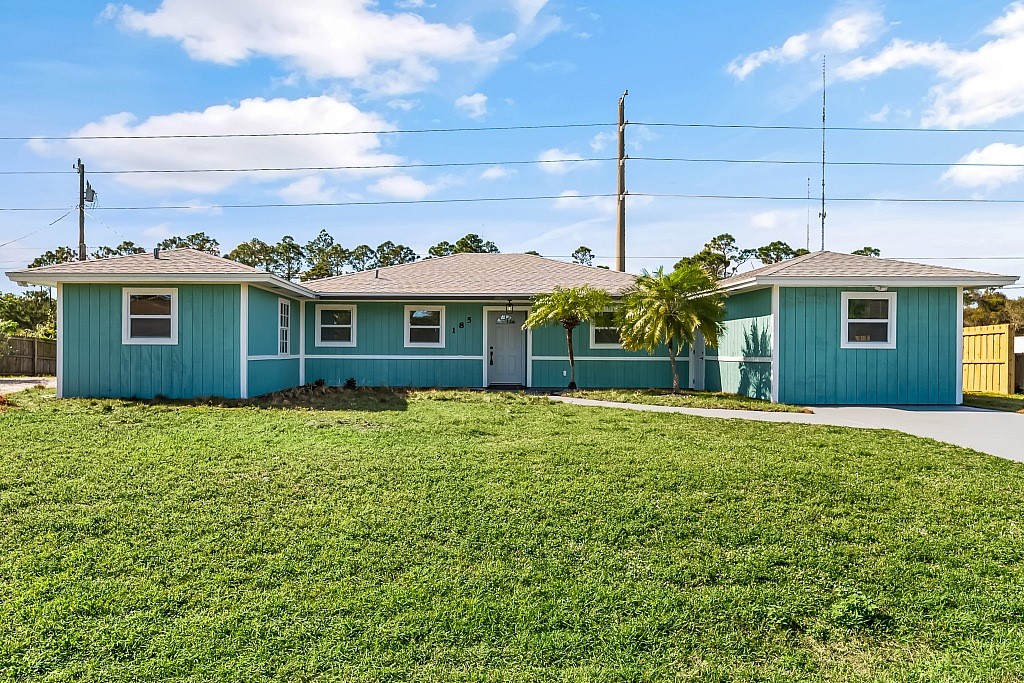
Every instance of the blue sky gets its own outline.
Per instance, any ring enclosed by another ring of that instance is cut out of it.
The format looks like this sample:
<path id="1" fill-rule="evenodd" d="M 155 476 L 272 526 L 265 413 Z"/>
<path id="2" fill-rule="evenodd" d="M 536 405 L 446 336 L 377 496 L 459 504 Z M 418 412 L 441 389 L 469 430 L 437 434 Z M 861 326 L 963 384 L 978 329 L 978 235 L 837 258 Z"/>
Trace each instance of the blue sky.
<path id="1" fill-rule="evenodd" d="M 356 0 L 255 1 L 251 0 L 136 0 L 130 3 L 20 3 L 7 9 L 0 79 L 3 136 L 212 134 L 614 123 L 617 97 L 627 88 L 629 121 L 814 126 L 820 123 L 820 60 L 828 55 L 829 124 L 867 127 L 1024 128 L 1024 5 L 999 2 L 782 3 L 712 2 L 579 3 L 537 0 L 363 2 Z M 559 257 L 586 243 L 609 264 L 614 240 L 613 199 L 572 199 L 573 195 L 615 193 L 614 162 L 506 165 L 499 162 L 604 157 L 614 155 L 614 125 L 601 127 L 449 133 L 229 139 L 0 141 L 0 171 L 69 171 L 79 155 L 93 171 L 489 162 L 486 166 L 229 174 L 89 174 L 100 200 L 87 222 L 89 247 L 130 239 L 149 248 L 165 236 L 205 230 L 226 249 L 254 236 L 272 242 L 286 234 L 305 242 L 324 227 L 346 246 L 394 239 L 424 253 L 431 244 L 475 231 L 507 251 L 530 250 Z M 829 161 L 911 161 L 937 164 L 925 167 L 831 166 L 828 191 L 832 197 L 1022 199 L 1020 167 L 945 167 L 951 162 L 1024 164 L 1024 134 L 973 132 L 835 132 L 829 134 Z M 911 204 L 835 201 L 828 205 L 827 248 L 847 251 L 869 244 L 891 257 L 1024 256 L 1023 206 L 1008 204 Z M 731 232 L 744 247 L 780 240 L 804 247 L 809 209 L 806 202 L 637 197 L 629 199 L 628 270 L 670 265 L 720 232 Z M 634 193 L 799 196 L 820 191 L 820 170 L 817 166 L 637 161 L 628 164 L 628 188 Z M 806 160 L 820 158 L 819 132 L 636 126 L 628 127 L 630 156 Z M 77 203 L 77 176 L 69 174 L 0 175 L 0 207 L 63 207 L 47 212 L 0 212 L 0 243 L 36 231 Z M 462 204 L 118 211 L 110 207 L 409 200 L 540 195 L 563 199 Z M 19 267 L 44 250 L 77 243 L 77 222 L 74 216 L 0 249 L 0 270 Z M 995 272 L 1020 273 L 1024 260 L 945 262 Z M 816 205 L 810 208 L 812 249 L 819 243 Z"/>

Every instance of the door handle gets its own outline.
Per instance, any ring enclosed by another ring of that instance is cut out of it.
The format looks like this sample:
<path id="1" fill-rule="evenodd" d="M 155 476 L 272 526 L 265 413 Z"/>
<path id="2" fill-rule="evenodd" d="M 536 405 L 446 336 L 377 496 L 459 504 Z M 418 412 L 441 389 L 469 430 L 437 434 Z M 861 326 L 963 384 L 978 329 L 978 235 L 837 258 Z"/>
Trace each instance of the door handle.
<path id="1" fill-rule="evenodd" d="M 493 350 L 491 350 L 489 354 L 489 365 L 492 366 L 493 366 Z"/>

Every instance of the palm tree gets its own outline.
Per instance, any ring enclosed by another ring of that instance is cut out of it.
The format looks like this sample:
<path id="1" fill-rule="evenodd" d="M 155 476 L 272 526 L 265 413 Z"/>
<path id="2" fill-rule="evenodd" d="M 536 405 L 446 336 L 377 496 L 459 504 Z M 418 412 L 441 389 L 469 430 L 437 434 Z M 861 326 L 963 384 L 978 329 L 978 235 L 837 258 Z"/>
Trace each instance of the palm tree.
<path id="1" fill-rule="evenodd" d="M 551 293 L 537 295 L 534 299 L 531 312 L 524 324 L 524 329 L 534 329 L 547 324 L 559 324 L 565 329 L 570 369 L 570 380 L 568 388 L 574 391 L 577 387 L 575 380 L 575 361 L 573 345 L 573 330 L 582 323 L 592 321 L 611 306 L 612 298 L 608 292 L 586 286 L 567 288 L 556 287 Z"/>
<path id="2" fill-rule="evenodd" d="M 698 332 L 703 334 L 708 346 L 715 348 L 723 331 L 724 305 L 724 294 L 714 292 L 716 282 L 698 265 L 684 264 L 667 275 L 662 267 L 652 274 L 644 270 L 632 287 L 625 292 L 618 314 L 622 347 L 633 352 L 641 349 L 653 354 L 658 345 L 663 343 L 667 346 L 673 378 L 673 391 L 679 391 L 679 376 L 675 357 L 684 342 L 694 344 Z"/>

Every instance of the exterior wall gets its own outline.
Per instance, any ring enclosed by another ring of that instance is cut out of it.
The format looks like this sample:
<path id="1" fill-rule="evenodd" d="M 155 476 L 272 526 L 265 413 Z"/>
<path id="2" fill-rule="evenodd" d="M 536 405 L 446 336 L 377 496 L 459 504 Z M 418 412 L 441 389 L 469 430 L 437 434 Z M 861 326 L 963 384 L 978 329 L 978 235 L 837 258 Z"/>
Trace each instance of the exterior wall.
<path id="1" fill-rule="evenodd" d="M 630 352 L 620 349 L 590 349 L 590 326 L 584 323 L 574 330 L 573 346 L 576 363 L 576 382 L 580 388 L 672 388 L 672 375 L 666 349 L 662 347 L 652 356 L 644 352 Z M 568 384 L 569 365 L 566 344 L 565 330 L 559 326 L 552 325 L 536 329 L 532 334 L 532 387 L 561 388 Z M 688 386 L 689 373 L 688 348 L 683 348 L 676 360 L 682 388 Z"/>
<path id="2" fill-rule="evenodd" d="M 462 387 L 481 387 L 483 382 L 483 304 L 468 302 L 418 302 L 427 305 L 445 305 L 444 348 L 406 348 L 404 324 L 405 302 L 306 301 L 305 322 L 306 382 L 322 379 L 331 385 L 340 385 L 351 377 L 361 386 Z M 356 305 L 356 347 L 316 347 L 316 305 L 331 303 Z"/>
<path id="3" fill-rule="evenodd" d="M 172 285 L 178 292 L 178 343 L 174 345 L 122 344 L 122 284 L 62 284 L 62 395 L 67 397 L 180 398 L 215 396 L 231 398 L 240 396 L 240 287 L 236 285 Z"/>
<path id="4" fill-rule="evenodd" d="M 300 301 L 251 286 L 248 289 L 248 396 L 252 397 L 300 385 L 299 371 L 300 319 Z M 279 313 L 278 304 L 281 297 L 291 302 L 290 331 L 290 353 L 286 355 L 279 354 Z"/>
<path id="5" fill-rule="evenodd" d="M 772 327 L 771 288 L 736 294 L 726 299 L 725 333 L 719 338 L 718 348 L 707 348 L 705 355 L 705 386 L 707 390 L 729 392 L 767 400 L 771 398 L 771 367 Z"/>
<path id="6" fill-rule="evenodd" d="M 867 288 L 813 288 L 781 287 L 780 291 L 779 400 L 788 404 L 956 404 L 957 396 L 959 330 L 956 325 L 959 302 L 956 287 L 892 288 L 896 293 L 896 349 L 841 349 L 841 291 L 875 291 Z"/>

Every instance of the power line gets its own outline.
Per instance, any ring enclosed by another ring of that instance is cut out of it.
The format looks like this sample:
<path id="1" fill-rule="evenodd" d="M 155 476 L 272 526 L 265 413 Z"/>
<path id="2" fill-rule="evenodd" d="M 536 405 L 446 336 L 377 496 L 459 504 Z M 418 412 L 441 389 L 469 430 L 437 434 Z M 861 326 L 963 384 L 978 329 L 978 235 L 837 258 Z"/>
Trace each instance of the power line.
<path id="1" fill-rule="evenodd" d="M 869 127 L 847 126 L 826 126 L 825 131 L 874 132 L 916 132 L 939 133 L 1024 133 L 1024 129 L 1014 128 L 941 128 L 906 127 Z M 628 125 L 653 127 L 696 128 L 721 129 L 780 130 L 808 131 L 821 132 L 821 126 L 793 125 L 762 125 L 740 124 L 687 123 L 677 122 L 629 122 Z"/>
<path id="2" fill-rule="evenodd" d="M 44 226 L 41 227 L 31 232 L 16 238 L 0 244 L 0 248 L 4 247 L 41 232 L 54 225 L 65 218 L 73 212 L 78 207 L 73 207 L 58 218 Z"/>

